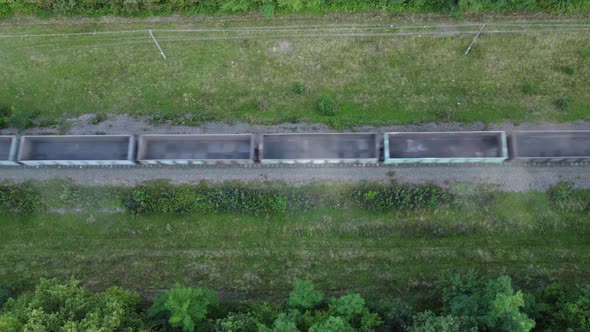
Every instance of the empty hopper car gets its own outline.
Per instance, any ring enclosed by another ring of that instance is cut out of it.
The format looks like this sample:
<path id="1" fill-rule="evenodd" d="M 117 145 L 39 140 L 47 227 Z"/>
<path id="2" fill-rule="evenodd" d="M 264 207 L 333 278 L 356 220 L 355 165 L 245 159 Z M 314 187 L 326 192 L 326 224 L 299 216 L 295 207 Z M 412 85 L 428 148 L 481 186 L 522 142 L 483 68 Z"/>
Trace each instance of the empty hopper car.
<path id="1" fill-rule="evenodd" d="M 590 162 L 590 130 L 576 131 L 516 131 L 508 135 L 502 131 L 416 132 L 388 132 L 381 135 L 376 133 L 315 133 L 255 134 L 159 135 L 141 135 L 136 139 L 131 135 L 76 135 L 54 136 L 0 136 L 0 166 L 95 166 L 140 165 L 175 165 L 272 164 L 348 164 L 481 163 L 530 162 L 541 163 L 564 162 Z"/>

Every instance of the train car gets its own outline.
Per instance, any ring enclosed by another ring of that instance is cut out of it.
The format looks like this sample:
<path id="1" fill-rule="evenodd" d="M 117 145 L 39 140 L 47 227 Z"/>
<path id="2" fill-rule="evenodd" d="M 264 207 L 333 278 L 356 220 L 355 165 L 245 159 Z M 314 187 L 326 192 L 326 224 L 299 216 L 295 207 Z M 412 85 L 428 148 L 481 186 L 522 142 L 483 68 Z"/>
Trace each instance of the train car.
<path id="1" fill-rule="evenodd" d="M 0 166 L 17 166 L 19 165 L 16 161 L 18 150 L 18 140 L 16 136 L 0 136 Z"/>
<path id="2" fill-rule="evenodd" d="M 127 135 L 67 135 L 63 136 L 22 136 L 17 161 L 23 164 L 31 166 L 48 165 L 68 165 L 89 166 L 112 165 L 131 165 L 135 164 L 135 144 L 133 136 Z"/>
<path id="3" fill-rule="evenodd" d="M 384 163 L 500 163 L 508 159 L 507 141 L 505 132 L 499 131 L 466 131 L 464 132 L 390 132 L 384 134 Z"/>
<path id="4" fill-rule="evenodd" d="M 139 138 L 137 158 L 139 163 L 151 165 L 176 165 L 199 164 L 249 164 L 254 163 L 255 155 L 255 137 L 251 134 L 230 134 L 214 135 L 208 134 L 206 135 L 143 135 Z"/>
<path id="5" fill-rule="evenodd" d="M 379 158 L 379 142 L 375 133 L 294 133 L 290 134 L 263 134 L 259 146 L 259 155 L 260 163 L 265 164 L 272 164 L 285 163 L 289 164 L 302 163 L 320 164 L 333 163 L 377 163 Z"/>
<path id="6" fill-rule="evenodd" d="M 521 161 L 544 162 L 565 162 L 590 161 L 590 130 L 580 130 L 576 131 L 516 131 L 511 134 L 511 149 L 514 160 Z"/>

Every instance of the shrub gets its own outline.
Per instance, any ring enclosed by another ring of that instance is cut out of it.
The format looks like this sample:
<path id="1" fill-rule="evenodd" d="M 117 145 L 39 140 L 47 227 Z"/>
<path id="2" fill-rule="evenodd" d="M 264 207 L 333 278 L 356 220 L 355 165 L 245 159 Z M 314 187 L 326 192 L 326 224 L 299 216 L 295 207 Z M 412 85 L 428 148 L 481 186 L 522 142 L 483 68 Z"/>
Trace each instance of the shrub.
<path id="1" fill-rule="evenodd" d="M 527 82 L 522 85 L 521 90 L 524 94 L 529 95 L 534 95 L 538 93 L 539 93 L 539 87 L 538 85 L 531 82 Z"/>
<path id="2" fill-rule="evenodd" d="M 553 186 L 549 188 L 548 193 L 550 200 L 555 208 L 566 211 L 582 211 L 586 208 L 589 203 L 585 201 L 583 197 L 579 193 L 579 191 L 574 188 L 573 183 L 569 182 L 564 182 L 562 181 Z"/>
<path id="3" fill-rule="evenodd" d="M 267 2 L 263 4 L 259 7 L 259 9 L 260 13 L 264 16 L 268 18 L 273 17 L 274 15 L 275 9 L 275 5 L 271 2 Z"/>
<path id="4" fill-rule="evenodd" d="M 441 188 L 433 184 L 421 185 L 411 185 L 405 184 L 401 185 L 394 183 L 388 186 L 376 183 L 370 183 L 364 182 L 355 187 L 350 194 L 355 205 L 365 208 L 371 211 L 379 212 L 391 210 L 422 208 L 433 208 L 450 201 L 451 199 L 450 195 Z"/>
<path id="5" fill-rule="evenodd" d="M 140 300 L 138 295 L 117 287 L 113 287 L 104 292 L 93 293 L 80 286 L 78 281 L 72 279 L 66 283 L 61 283 L 54 279 L 41 279 L 34 292 L 26 296 L 21 296 L 17 299 L 9 299 L 4 308 L 3 315 L 0 319 L 14 323 L 16 318 L 25 331 L 89 331 L 138 330 L 143 326 L 138 314 L 138 307 Z"/>
<path id="6" fill-rule="evenodd" d="M 8 120 L 10 125 L 19 129 L 26 129 L 30 128 L 34 126 L 34 120 L 38 115 L 36 112 L 17 109 L 13 107 L 11 109 L 11 114 Z"/>
<path id="7" fill-rule="evenodd" d="M 3 316 L 1 317 L 0 318 L 0 331 L 7 332 L 18 332 L 22 331 L 23 324 L 16 318 L 11 316 Z"/>
<path id="8" fill-rule="evenodd" d="M 170 326 L 180 328 L 184 331 L 194 332 L 197 323 L 204 320 L 210 307 L 217 304 L 218 300 L 216 294 L 212 291 L 207 289 L 199 288 L 194 289 L 189 287 L 183 287 L 176 283 L 174 288 L 156 298 L 153 305 L 148 311 L 149 317 L 165 316 Z"/>
<path id="9" fill-rule="evenodd" d="M 570 105 L 570 98 L 566 96 L 561 96 L 563 97 L 560 97 L 554 101 L 554 104 L 558 110 L 562 111 L 566 111 L 569 109 Z"/>
<path id="10" fill-rule="evenodd" d="M 561 71 L 566 74 L 572 76 L 570 75 L 574 75 L 576 72 L 576 68 L 572 66 L 568 65 L 566 66 L 564 66 L 560 67 Z"/>
<path id="11" fill-rule="evenodd" d="M 240 313 L 230 313 L 224 318 L 216 320 L 216 331 L 223 332 L 246 332 L 257 331 L 259 323 L 250 314 Z"/>
<path id="12" fill-rule="evenodd" d="M 488 279 L 478 278 L 473 270 L 466 274 L 454 274 L 444 277 L 437 282 L 437 290 L 442 294 L 443 306 L 443 312 L 454 317 L 464 317 L 471 327 L 493 331 L 530 331 L 536 324 L 524 312 L 524 297 L 522 292 L 513 290 L 510 277 L 502 276 L 495 279 Z"/>
<path id="13" fill-rule="evenodd" d="M 326 321 L 314 325 L 309 328 L 309 332 L 351 332 L 355 330 L 343 319 L 339 317 L 330 316 Z"/>
<path id="14" fill-rule="evenodd" d="M 6 128 L 9 124 L 9 119 L 11 115 L 12 111 L 12 108 L 0 106 L 0 129 L 2 128 Z"/>
<path id="15" fill-rule="evenodd" d="M 460 318 L 449 315 L 447 316 L 438 316 L 434 315 L 431 311 L 427 311 L 416 314 L 413 318 L 413 323 L 408 329 L 409 332 L 459 332 L 466 331 L 464 327 Z"/>
<path id="16" fill-rule="evenodd" d="M 298 332 L 299 330 L 294 320 L 286 314 L 282 313 L 283 314 L 279 314 L 275 321 L 273 322 L 272 329 L 273 332 Z"/>
<path id="17" fill-rule="evenodd" d="M 326 95 L 321 95 L 317 103 L 317 109 L 320 114 L 328 116 L 332 116 L 336 115 L 338 110 L 337 107 L 336 101 L 332 98 Z"/>
<path id="18" fill-rule="evenodd" d="M 295 82 L 293 85 L 292 89 L 296 94 L 301 95 L 305 92 L 305 86 L 303 83 L 299 82 Z"/>
<path id="19" fill-rule="evenodd" d="M 292 307 L 305 309 L 309 309 L 315 307 L 322 301 L 323 297 L 323 293 L 319 291 L 315 290 L 315 287 L 312 281 L 307 280 L 303 280 L 296 278 L 294 281 L 294 290 L 290 293 L 288 301 L 288 305 Z"/>
<path id="20" fill-rule="evenodd" d="M 95 114 L 89 121 L 89 124 L 96 125 L 107 120 L 108 116 L 106 113 L 103 112 Z"/>
<path id="21" fill-rule="evenodd" d="M 27 184 L 23 184 L 21 185 L 0 185 L 0 214 L 14 213 L 15 214 L 30 214 L 42 210 L 43 206 L 40 194 Z"/>
<path id="22" fill-rule="evenodd" d="M 395 299 L 391 301 L 381 301 L 377 306 L 376 310 L 383 319 L 383 326 L 384 330 L 395 331 L 406 331 L 411 324 L 412 318 L 415 313 L 414 309 L 408 304 L 400 299 Z"/>

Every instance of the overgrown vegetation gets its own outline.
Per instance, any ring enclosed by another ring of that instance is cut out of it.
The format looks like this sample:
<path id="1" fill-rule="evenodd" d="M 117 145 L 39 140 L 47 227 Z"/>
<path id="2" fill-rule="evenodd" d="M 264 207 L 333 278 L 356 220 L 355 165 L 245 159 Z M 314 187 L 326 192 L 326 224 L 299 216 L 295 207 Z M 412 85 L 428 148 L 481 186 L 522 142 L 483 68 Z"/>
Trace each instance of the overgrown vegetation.
<path id="1" fill-rule="evenodd" d="M 33 292 L 8 299 L 0 312 L 0 328 L 3 332 L 76 330 L 97 331 L 180 331 L 186 332 L 203 331 L 235 332 L 239 331 L 284 332 L 308 331 L 312 332 L 343 331 L 395 331 L 404 332 L 433 331 L 452 332 L 475 331 L 523 332 L 533 330 L 542 331 L 586 331 L 590 326 L 590 286 L 565 288 L 557 283 L 539 287 L 533 292 L 515 290 L 510 277 L 504 275 L 494 278 L 483 278 L 471 271 L 465 274 L 445 274 L 437 280 L 429 305 L 419 309 L 399 298 L 391 298 L 384 294 L 378 299 L 368 301 L 360 294 L 352 292 L 339 296 L 325 297 L 321 292 L 315 291 L 312 281 L 297 280 L 286 304 L 252 301 L 241 302 L 220 302 L 215 292 L 208 289 L 177 286 L 157 297 L 149 310 L 144 309 L 137 294 L 114 286 L 103 292 L 91 292 L 74 280 L 61 284 L 55 279 L 42 279 Z"/>
<path id="2" fill-rule="evenodd" d="M 0 129 L 8 127 L 14 127 L 20 129 L 25 129 L 33 127 L 35 124 L 34 120 L 37 118 L 38 114 L 37 112 L 23 110 L 19 108 L 18 109 L 14 107 L 0 107 Z"/>
<path id="3" fill-rule="evenodd" d="M 282 215 L 290 212 L 303 212 L 332 207 L 336 205 L 348 208 L 361 208 L 370 211 L 379 211 L 408 210 L 422 208 L 435 208 L 451 202 L 451 195 L 441 188 L 432 184 L 422 185 L 399 184 L 392 182 L 387 185 L 376 183 L 362 183 L 357 185 L 337 184 L 317 184 L 295 187 L 276 182 L 260 183 L 229 182 L 218 184 L 203 182 L 197 185 L 173 185 L 164 180 L 155 180 L 132 188 L 114 187 L 85 187 L 73 184 L 66 181 L 32 182 L 21 184 L 3 183 L 0 187 L 0 214 L 16 214 L 40 212 L 46 208 L 91 211 L 102 209 L 123 210 L 135 215 L 188 215 L 218 213 L 261 215 Z"/>
<path id="4" fill-rule="evenodd" d="M 86 15 L 91 16 L 108 15 L 139 16 L 174 14 L 178 13 L 190 14 L 239 13 L 258 11 L 266 17 L 270 17 L 277 13 L 313 13 L 336 12 L 358 12 L 379 11 L 395 13 L 447 12 L 517 11 L 542 11 L 562 13 L 571 13 L 590 9 L 586 0 L 549 1 L 539 0 L 519 0 L 505 1 L 483 0 L 412 0 L 398 1 L 368 0 L 359 1 L 351 0 L 327 1 L 297 0 L 229 0 L 225 1 L 209 0 L 202 0 L 197 2 L 189 0 L 161 1 L 156 2 L 147 0 L 127 1 L 52 0 L 37 2 L 21 0 L 3 2 L 0 6 L 0 15 L 7 16 L 16 14 L 57 15 Z"/>

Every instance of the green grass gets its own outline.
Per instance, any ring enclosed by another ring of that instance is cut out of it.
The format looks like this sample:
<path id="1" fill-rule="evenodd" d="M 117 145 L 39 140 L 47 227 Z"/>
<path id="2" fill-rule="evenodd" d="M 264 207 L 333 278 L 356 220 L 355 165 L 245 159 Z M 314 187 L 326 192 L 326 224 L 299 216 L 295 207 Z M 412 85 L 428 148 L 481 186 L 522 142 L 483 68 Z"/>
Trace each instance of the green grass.
<path id="1" fill-rule="evenodd" d="M 545 193 L 530 192 L 525 194 L 502 193 L 481 202 L 467 201 L 460 207 L 422 211 L 376 214 L 355 210 L 324 210 L 294 215 L 263 217 L 228 215 L 202 215 L 186 217 L 155 216 L 137 217 L 122 214 L 68 215 L 39 215 L 27 217 L 0 217 L 0 284 L 27 288 L 36 283 L 39 277 L 78 278 L 93 288 L 103 288 L 116 284 L 149 294 L 170 287 L 176 282 L 194 286 L 206 286 L 220 291 L 227 297 L 285 298 L 294 277 L 312 279 L 322 289 L 330 293 L 357 291 L 370 296 L 422 296 L 432 290 L 432 281 L 444 273 L 476 269 L 487 275 L 510 274 L 521 287 L 535 287 L 548 280 L 555 280 L 571 285 L 587 282 L 590 275 L 590 215 L 586 212 L 561 212 L 553 209 Z"/>
<path id="2" fill-rule="evenodd" d="M 87 113 L 144 115 L 148 118 L 179 120 L 179 115 L 193 113 L 195 118 L 184 123 L 194 124 L 215 120 L 270 124 L 300 121 L 329 124 L 338 128 L 356 125 L 377 125 L 456 121 L 469 122 L 571 121 L 590 118 L 590 57 L 585 56 L 590 46 L 586 31 L 575 32 L 481 35 L 468 57 L 462 55 L 472 38 L 471 33 L 457 37 L 428 35 L 349 38 L 304 38 L 284 37 L 285 32 L 267 32 L 255 34 L 269 39 L 233 40 L 186 40 L 193 38 L 238 36 L 236 32 L 198 33 L 154 32 L 169 59 L 164 62 L 145 31 L 127 35 L 109 35 L 0 39 L 3 78 L 0 82 L 0 107 L 37 112 L 41 117 L 55 120 Z M 97 24 L 70 24 L 64 18 L 59 25 L 0 26 L 0 34 L 65 32 L 113 29 L 145 29 L 149 24 L 141 21 L 110 26 Z M 198 24 L 163 23 L 153 28 L 197 28 L 302 24 L 297 20 L 266 21 L 254 19 L 237 23 L 221 19 Z M 338 114 L 326 117 L 316 110 L 321 95 L 331 96 L 337 104 Z M 343 24 L 333 18 L 328 17 L 321 21 L 310 18 L 306 23 Z M 357 30 L 348 32 L 384 33 L 391 30 Z M 459 27 L 458 31 L 475 30 L 479 27 Z M 389 18 L 386 23 L 409 24 Z M 519 28 L 490 26 L 489 30 Z M 294 92 L 295 83 L 306 88 Z M 353 17 L 349 20 L 358 24 L 362 19 Z M 383 24 L 383 21 L 367 21 L 367 24 Z M 297 36 L 310 32 L 291 32 Z"/>

